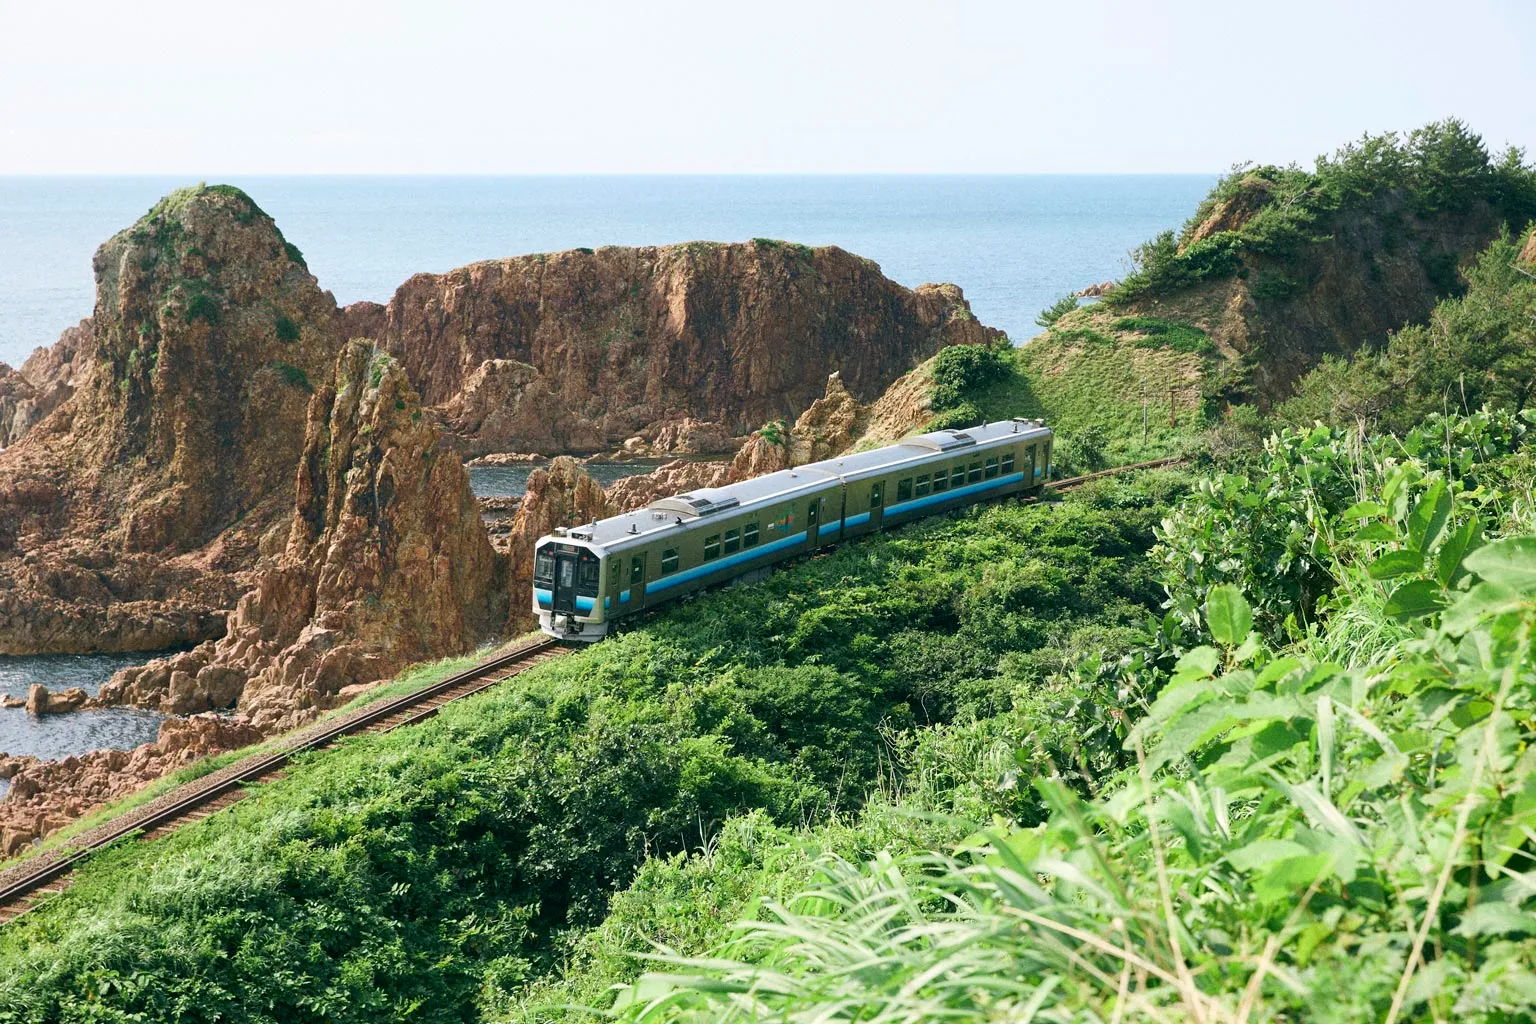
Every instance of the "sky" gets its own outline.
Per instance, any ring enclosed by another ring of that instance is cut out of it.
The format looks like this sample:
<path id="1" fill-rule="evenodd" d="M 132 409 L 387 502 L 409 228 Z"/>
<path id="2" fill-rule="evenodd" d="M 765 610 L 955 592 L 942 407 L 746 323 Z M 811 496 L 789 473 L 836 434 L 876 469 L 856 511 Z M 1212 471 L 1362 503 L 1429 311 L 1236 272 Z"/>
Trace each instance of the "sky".
<path id="1" fill-rule="evenodd" d="M 1213 172 L 1242 160 L 1305 163 L 1366 131 L 1405 129 L 1450 115 L 1466 119 L 1492 146 L 1536 144 L 1536 3 L 1531 0 L 1289 0 L 1284 4 L 1194 0 L 1017 0 L 1013 2 L 554 0 L 540 2 L 236 0 L 0 0 L 0 174 L 1041 173 Z"/>

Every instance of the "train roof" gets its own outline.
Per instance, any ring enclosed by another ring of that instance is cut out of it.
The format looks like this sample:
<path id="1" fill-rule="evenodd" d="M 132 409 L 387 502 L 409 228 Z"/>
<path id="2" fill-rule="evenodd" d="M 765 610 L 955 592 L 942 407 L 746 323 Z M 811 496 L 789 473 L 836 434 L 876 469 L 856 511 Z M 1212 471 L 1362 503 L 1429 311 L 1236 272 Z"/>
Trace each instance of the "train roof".
<path id="1" fill-rule="evenodd" d="M 985 449 L 1008 440 L 1050 436 L 1052 432 L 1039 421 L 1016 419 L 995 422 L 964 430 L 940 430 L 910 437 L 891 445 L 813 463 L 714 488 L 702 488 L 655 500 L 644 508 L 566 530 L 562 536 L 606 549 L 621 549 L 637 543 L 648 543 L 658 534 L 784 500 L 842 482 L 876 476 L 904 463 L 961 455 L 968 450 Z"/>

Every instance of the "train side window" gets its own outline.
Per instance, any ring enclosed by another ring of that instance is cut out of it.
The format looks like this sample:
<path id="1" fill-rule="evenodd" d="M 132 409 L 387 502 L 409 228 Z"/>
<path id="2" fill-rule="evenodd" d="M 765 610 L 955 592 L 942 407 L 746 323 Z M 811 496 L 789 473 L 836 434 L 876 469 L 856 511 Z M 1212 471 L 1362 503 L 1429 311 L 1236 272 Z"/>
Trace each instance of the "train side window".
<path id="1" fill-rule="evenodd" d="M 630 582 L 631 586 L 639 585 L 643 581 L 645 560 L 643 555 L 636 555 L 631 560 Z"/>
<path id="2" fill-rule="evenodd" d="M 926 474 L 916 476 L 915 489 L 916 496 L 923 496 L 928 494 L 930 490 L 930 477 Z"/>
<path id="3" fill-rule="evenodd" d="M 898 503 L 911 499 L 913 481 L 910 477 L 898 481 L 898 488 L 897 499 Z"/>
<path id="4" fill-rule="evenodd" d="M 724 536 L 724 554 L 730 554 L 734 553 L 740 549 L 740 531 L 736 529 L 726 530 Z"/>
<path id="5" fill-rule="evenodd" d="M 943 469 L 933 474 L 932 483 L 932 489 L 933 493 L 940 493 L 946 491 L 949 486 L 949 475 L 947 469 Z"/>
<path id="6" fill-rule="evenodd" d="M 1004 475 L 1008 475 L 1013 473 L 1015 465 L 1015 457 L 1013 452 L 1009 451 L 1002 457 L 1001 470 Z"/>
<path id="7" fill-rule="evenodd" d="M 988 457 L 985 463 L 985 478 L 990 479 L 997 477 L 999 472 L 999 461 L 997 457 Z"/>
<path id="8" fill-rule="evenodd" d="M 883 484 L 878 482 L 871 485 L 870 500 L 871 509 L 881 507 L 883 499 Z"/>
<path id="9" fill-rule="evenodd" d="M 758 544 L 759 538 L 759 524 L 754 522 L 745 524 L 742 530 L 742 544 L 743 548 L 753 548 Z"/>
<path id="10" fill-rule="evenodd" d="M 970 463 L 968 473 L 968 481 L 973 482 L 981 480 L 983 470 L 982 463 L 978 461 Z"/>
<path id="11" fill-rule="evenodd" d="M 583 555 L 580 560 L 579 573 L 579 592 L 585 595 L 595 596 L 599 590 L 601 579 L 601 565 L 599 560 L 589 555 Z"/>
<path id="12" fill-rule="evenodd" d="M 950 485 L 956 488 L 960 487 L 965 483 L 966 473 L 964 463 L 954 465 L 951 475 Z"/>
<path id="13" fill-rule="evenodd" d="M 677 571 L 679 564 L 679 560 L 678 549 L 664 549 L 662 556 L 660 566 L 661 574 L 667 575 Z"/>
<path id="14" fill-rule="evenodd" d="M 721 538 L 719 534 L 708 536 L 705 541 L 704 548 L 704 558 L 707 560 L 713 559 L 719 556 L 721 548 Z"/>

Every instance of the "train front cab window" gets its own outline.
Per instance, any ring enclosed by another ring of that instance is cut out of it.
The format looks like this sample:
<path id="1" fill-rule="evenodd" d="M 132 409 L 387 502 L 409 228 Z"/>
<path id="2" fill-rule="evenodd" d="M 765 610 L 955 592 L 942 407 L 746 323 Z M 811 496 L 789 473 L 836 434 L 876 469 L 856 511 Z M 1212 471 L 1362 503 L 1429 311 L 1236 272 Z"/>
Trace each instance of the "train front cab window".
<path id="1" fill-rule="evenodd" d="M 721 536 L 718 534 L 707 536 L 704 545 L 704 560 L 711 560 L 720 556 L 721 544 Z"/>
<path id="2" fill-rule="evenodd" d="M 534 571 L 534 581 L 547 589 L 553 585 L 555 577 L 555 561 L 550 546 L 547 545 L 536 553 Z"/>
<path id="3" fill-rule="evenodd" d="M 897 500 L 898 503 L 904 502 L 910 500 L 912 496 L 913 481 L 912 478 L 905 478 L 898 481 Z"/>
<path id="4" fill-rule="evenodd" d="M 663 550 L 660 565 L 660 570 L 662 575 L 668 575 L 676 571 L 679 566 L 679 553 L 677 548 Z"/>

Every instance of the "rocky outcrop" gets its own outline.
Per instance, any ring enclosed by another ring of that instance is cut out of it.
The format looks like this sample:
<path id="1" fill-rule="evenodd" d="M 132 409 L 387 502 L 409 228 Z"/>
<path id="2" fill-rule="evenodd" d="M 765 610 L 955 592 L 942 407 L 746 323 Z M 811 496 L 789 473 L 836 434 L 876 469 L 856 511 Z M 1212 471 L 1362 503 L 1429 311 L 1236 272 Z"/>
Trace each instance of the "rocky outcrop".
<path id="1" fill-rule="evenodd" d="M 72 687 L 57 693 L 50 692 L 43 684 L 33 684 L 29 688 L 24 707 L 29 713 L 35 715 L 62 713 L 78 710 L 87 704 L 88 694 L 82 687 Z"/>
<path id="2" fill-rule="evenodd" d="M 0 363 L 0 450 L 16 443 L 39 422 L 61 405 L 73 392 L 73 378 L 78 365 L 74 360 L 82 342 L 92 328 L 92 321 L 88 318 L 78 325 L 66 330 L 52 347 L 36 349 L 18 371 Z"/>
<path id="3" fill-rule="evenodd" d="M 10 779 L 10 789 L 0 804 L 0 857 L 12 856 L 36 839 L 42 838 L 102 805 L 133 792 L 149 782 L 188 765 L 209 753 L 242 747 L 259 741 L 263 736 L 246 723 L 214 715 L 201 715 L 186 719 L 169 719 L 161 723 L 156 741 L 131 750 L 100 750 L 55 761 L 0 755 L 0 779 Z"/>
<path id="4" fill-rule="evenodd" d="M 1531 231 L 1527 236 L 1518 258 L 1523 263 L 1530 265 L 1536 265 L 1536 231 Z"/>
<path id="5" fill-rule="evenodd" d="M 756 241 L 729 245 L 706 243 L 640 248 L 609 247 L 485 262 L 440 275 L 416 275 L 400 288 L 387 306 L 382 336 L 464 451 L 473 455 L 496 449 L 556 453 L 593 452 L 686 418 L 717 425 L 726 436 L 743 435 L 763 422 L 797 415 L 821 394 L 826 375 L 837 369 L 854 398 L 870 402 L 895 378 L 947 344 L 990 342 L 1001 335 L 976 321 L 958 287 L 928 284 L 910 290 L 884 277 L 876 264 L 833 247 L 816 248 Z M 356 313 L 355 323 L 375 328 L 379 314 L 372 308 Z"/>
<path id="6" fill-rule="evenodd" d="M 700 488 L 722 486 L 730 481 L 730 464 L 723 462 L 710 462 L 678 459 L 665 463 L 650 473 L 633 475 L 616 481 L 605 491 L 610 516 L 645 507 L 658 499 L 675 495 Z"/>
<path id="7" fill-rule="evenodd" d="M 255 589 L 240 599 L 223 640 L 119 674 L 101 689 L 99 703 L 129 703 L 177 713 L 234 705 L 263 733 L 293 727 L 350 697 L 357 687 L 387 679 L 409 663 L 462 653 L 499 629 L 506 617 L 505 567 L 491 549 L 463 466 L 423 416 L 418 399 L 398 362 L 364 342 L 351 342 L 338 357 L 333 382 L 322 386 L 312 398 L 286 547 L 276 565 L 260 574 Z"/>
<path id="8" fill-rule="evenodd" d="M 247 588 L 265 534 L 290 514 L 294 467 L 302 451 L 311 380 L 328 372 L 338 346 L 336 308 L 271 221 L 239 190 L 218 186 L 184 190 L 167 197 L 135 225 L 113 237 L 94 256 L 97 296 L 95 315 L 23 367 L 32 384 L 73 389 L 66 401 L 0 455 L 0 520 L 9 524 L 0 540 L 0 653 L 156 649 L 216 637 L 224 631 L 224 611 Z"/>

